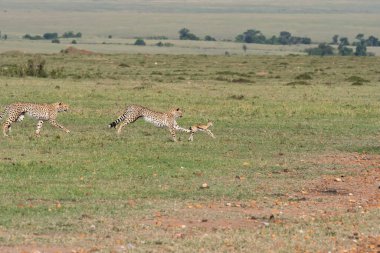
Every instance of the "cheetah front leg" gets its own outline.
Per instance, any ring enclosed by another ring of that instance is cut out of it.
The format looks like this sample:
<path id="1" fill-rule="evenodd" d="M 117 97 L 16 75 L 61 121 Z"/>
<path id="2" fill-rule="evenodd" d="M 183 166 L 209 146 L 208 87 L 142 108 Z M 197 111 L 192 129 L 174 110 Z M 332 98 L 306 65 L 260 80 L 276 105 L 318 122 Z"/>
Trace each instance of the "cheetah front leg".
<path id="1" fill-rule="evenodd" d="M 193 132 L 189 129 L 186 129 L 181 127 L 176 124 L 173 126 L 175 130 L 182 131 L 188 133 Z"/>
<path id="2" fill-rule="evenodd" d="M 180 131 L 188 133 L 189 133 L 193 132 L 189 129 L 186 129 L 181 127 L 177 124 L 174 124 L 171 129 L 169 126 L 170 133 L 172 134 L 174 141 L 176 141 L 176 138 L 175 131 Z M 173 134 L 174 132 L 174 136 Z"/>
<path id="3" fill-rule="evenodd" d="M 70 133 L 70 130 L 67 129 L 63 126 L 57 123 L 55 120 L 51 119 L 49 121 L 53 126 L 61 129 L 67 133 Z"/>

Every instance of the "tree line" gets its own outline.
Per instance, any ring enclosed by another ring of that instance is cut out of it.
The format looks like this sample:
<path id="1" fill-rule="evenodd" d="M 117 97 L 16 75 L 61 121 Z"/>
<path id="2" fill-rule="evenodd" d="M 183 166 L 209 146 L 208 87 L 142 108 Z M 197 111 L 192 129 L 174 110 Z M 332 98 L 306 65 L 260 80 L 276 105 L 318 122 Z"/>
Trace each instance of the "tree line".
<path id="1" fill-rule="evenodd" d="M 356 42 L 350 43 L 347 37 L 339 37 L 339 35 L 333 35 L 331 43 L 321 43 L 315 48 L 311 48 L 304 50 L 310 55 L 322 55 L 320 56 L 329 55 L 335 55 L 335 54 L 343 56 L 348 56 L 352 55 L 359 56 L 366 56 L 371 54 L 367 52 L 367 46 L 371 46 L 376 47 L 380 46 L 380 42 L 378 38 L 372 35 L 367 38 L 366 39 L 364 34 L 360 33 L 355 38 Z M 336 50 L 332 45 L 337 46 Z"/>
<path id="2" fill-rule="evenodd" d="M 60 37 L 57 32 L 49 33 L 45 33 L 42 35 L 34 35 L 26 34 L 22 37 L 23 39 L 36 40 L 57 40 L 60 38 L 80 38 L 82 37 L 82 33 L 81 32 L 75 33 L 71 31 L 70 31 L 63 33 Z"/>
<path id="3" fill-rule="evenodd" d="M 380 46 L 380 40 L 371 34 L 367 39 L 364 34 L 360 33 L 355 38 L 354 42 L 350 43 L 347 37 L 341 37 L 337 34 L 333 36 L 331 42 L 320 43 L 316 48 L 309 48 L 304 51 L 310 55 L 333 55 L 335 54 L 345 56 L 351 55 L 362 56 L 368 55 L 367 50 L 367 46 L 377 47 Z M 284 45 L 305 44 L 307 45 L 312 44 L 312 40 L 308 37 L 293 36 L 289 31 L 281 31 L 278 36 L 274 35 L 268 38 L 259 30 L 253 29 L 248 29 L 248 30 L 236 36 L 234 41 L 236 42 L 250 44 L 250 43 L 259 44 Z M 82 38 L 82 32 L 75 33 L 72 31 L 68 31 L 59 36 L 58 33 L 45 33 L 42 35 L 35 35 L 25 34 L 22 39 L 39 40 L 52 40 L 53 43 L 59 43 L 59 38 Z M 193 33 L 187 28 L 182 28 L 179 32 L 179 40 L 193 40 L 216 41 L 216 39 L 210 35 L 206 35 L 203 39 Z M 145 41 L 139 37 L 134 44 L 137 45 L 145 45 Z M 170 46 L 173 44 L 160 42 L 156 46 Z M 0 31 L 0 39 L 7 40 L 7 35 L 2 36 Z M 164 40 L 169 38 L 160 35 L 159 38 Z M 245 52 L 247 47 L 243 45 L 243 49 Z M 110 34 L 108 38 L 113 38 Z"/>

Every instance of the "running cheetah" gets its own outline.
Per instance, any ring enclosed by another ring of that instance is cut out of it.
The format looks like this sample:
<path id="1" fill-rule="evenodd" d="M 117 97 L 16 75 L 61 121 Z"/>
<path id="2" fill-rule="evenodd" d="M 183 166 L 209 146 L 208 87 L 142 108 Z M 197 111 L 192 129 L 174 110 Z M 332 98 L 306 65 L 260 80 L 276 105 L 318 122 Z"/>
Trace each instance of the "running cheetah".
<path id="1" fill-rule="evenodd" d="M 177 140 L 175 131 L 177 130 L 185 132 L 190 133 L 190 130 L 179 127 L 176 121 L 176 118 L 182 117 L 182 111 L 178 108 L 169 111 L 164 113 L 155 111 L 139 105 L 129 105 L 124 113 L 118 118 L 107 126 L 111 127 L 109 128 L 115 127 L 120 123 L 121 123 L 116 133 L 120 134 L 123 127 L 127 125 L 136 121 L 137 119 L 142 118 L 146 121 L 153 124 L 157 127 L 167 127 L 171 134 L 174 142 L 178 141 Z"/>

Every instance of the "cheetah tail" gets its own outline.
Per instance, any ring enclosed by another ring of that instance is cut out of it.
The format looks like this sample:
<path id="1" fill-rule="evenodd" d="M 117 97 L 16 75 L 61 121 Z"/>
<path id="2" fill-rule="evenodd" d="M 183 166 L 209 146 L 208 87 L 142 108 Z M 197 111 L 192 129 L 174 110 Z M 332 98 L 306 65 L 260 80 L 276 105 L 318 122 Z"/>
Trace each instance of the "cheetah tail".
<path id="1" fill-rule="evenodd" d="M 126 113 L 125 113 L 122 115 L 114 121 L 107 126 L 110 128 L 116 128 L 116 125 L 120 124 L 119 123 L 125 119 L 126 115 Z"/>
<path id="2" fill-rule="evenodd" d="M 117 124 L 115 120 L 114 122 L 111 123 L 107 126 L 110 128 L 115 128 Z"/>

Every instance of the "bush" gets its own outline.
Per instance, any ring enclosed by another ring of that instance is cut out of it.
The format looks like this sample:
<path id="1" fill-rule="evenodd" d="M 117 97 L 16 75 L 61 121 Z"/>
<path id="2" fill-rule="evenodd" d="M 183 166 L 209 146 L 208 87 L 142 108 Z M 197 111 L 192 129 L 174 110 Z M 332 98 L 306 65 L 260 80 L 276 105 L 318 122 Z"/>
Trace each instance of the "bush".
<path id="1" fill-rule="evenodd" d="M 27 63 L 26 70 L 26 74 L 27 76 L 42 77 L 47 77 L 47 74 L 44 68 L 46 61 L 40 56 L 38 55 L 33 58 L 28 60 Z"/>
<path id="2" fill-rule="evenodd" d="M 58 34 L 56 33 L 45 33 L 43 36 L 44 39 L 49 40 L 53 40 L 58 38 Z"/>
<path id="3" fill-rule="evenodd" d="M 82 33 L 79 32 L 75 34 L 74 32 L 70 31 L 69 32 L 65 32 L 62 36 L 62 38 L 80 38 L 82 37 Z"/>
<path id="4" fill-rule="evenodd" d="M 174 46 L 174 44 L 166 42 L 167 43 L 164 43 L 160 41 L 161 42 L 156 43 L 156 46 L 161 47 L 170 47 Z"/>
<path id="5" fill-rule="evenodd" d="M 29 34 L 25 34 L 22 38 L 24 39 L 35 40 L 43 40 L 44 38 L 42 36 L 38 35 L 33 36 Z"/>
<path id="6" fill-rule="evenodd" d="M 195 35 L 192 33 L 190 33 L 190 30 L 186 28 L 184 28 L 179 31 L 180 36 L 180 40 L 199 40 L 199 38 Z"/>
<path id="7" fill-rule="evenodd" d="M 140 38 L 139 38 L 135 41 L 134 45 L 143 46 L 147 45 L 146 44 L 144 40 Z"/>
<path id="8" fill-rule="evenodd" d="M 309 55 L 317 55 L 321 56 L 332 55 L 334 54 L 333 49 L 331 46 L 325 43 L 320 43 L 317 48 L 310 48 L 305 50 L 308 54 Z"/>
<path id="9" fill-rule="evenodd" d="M 311 80 L 312 78 L 311 73 L 306 72 L 306 73 L 301 74 L 295 77 L 297 78 L 294 79 L 301 80 Z"/>
<path id="10" fill-rule="evenodd" d="M 369 82 L 369 80 L 367 80 L 361 77 L 357 76 L 351 76 L 345 80 L 348 80 L 346 81 L 354 82 L 358 82 L 362 83 L 365 82 Z"/>
<path id="11" fill-rule="evenodd" d="M 59 44 L 60 42 L 60 40 L 58 39 L 54 39 L 50 42 Z"/>
<path id="12" fill-rule="evenodd" d="M 204 39 L 206 41 L 216 41 L 216 39 L 215 38 L 210 36 L 211 35 L 206 35 Z"/>

